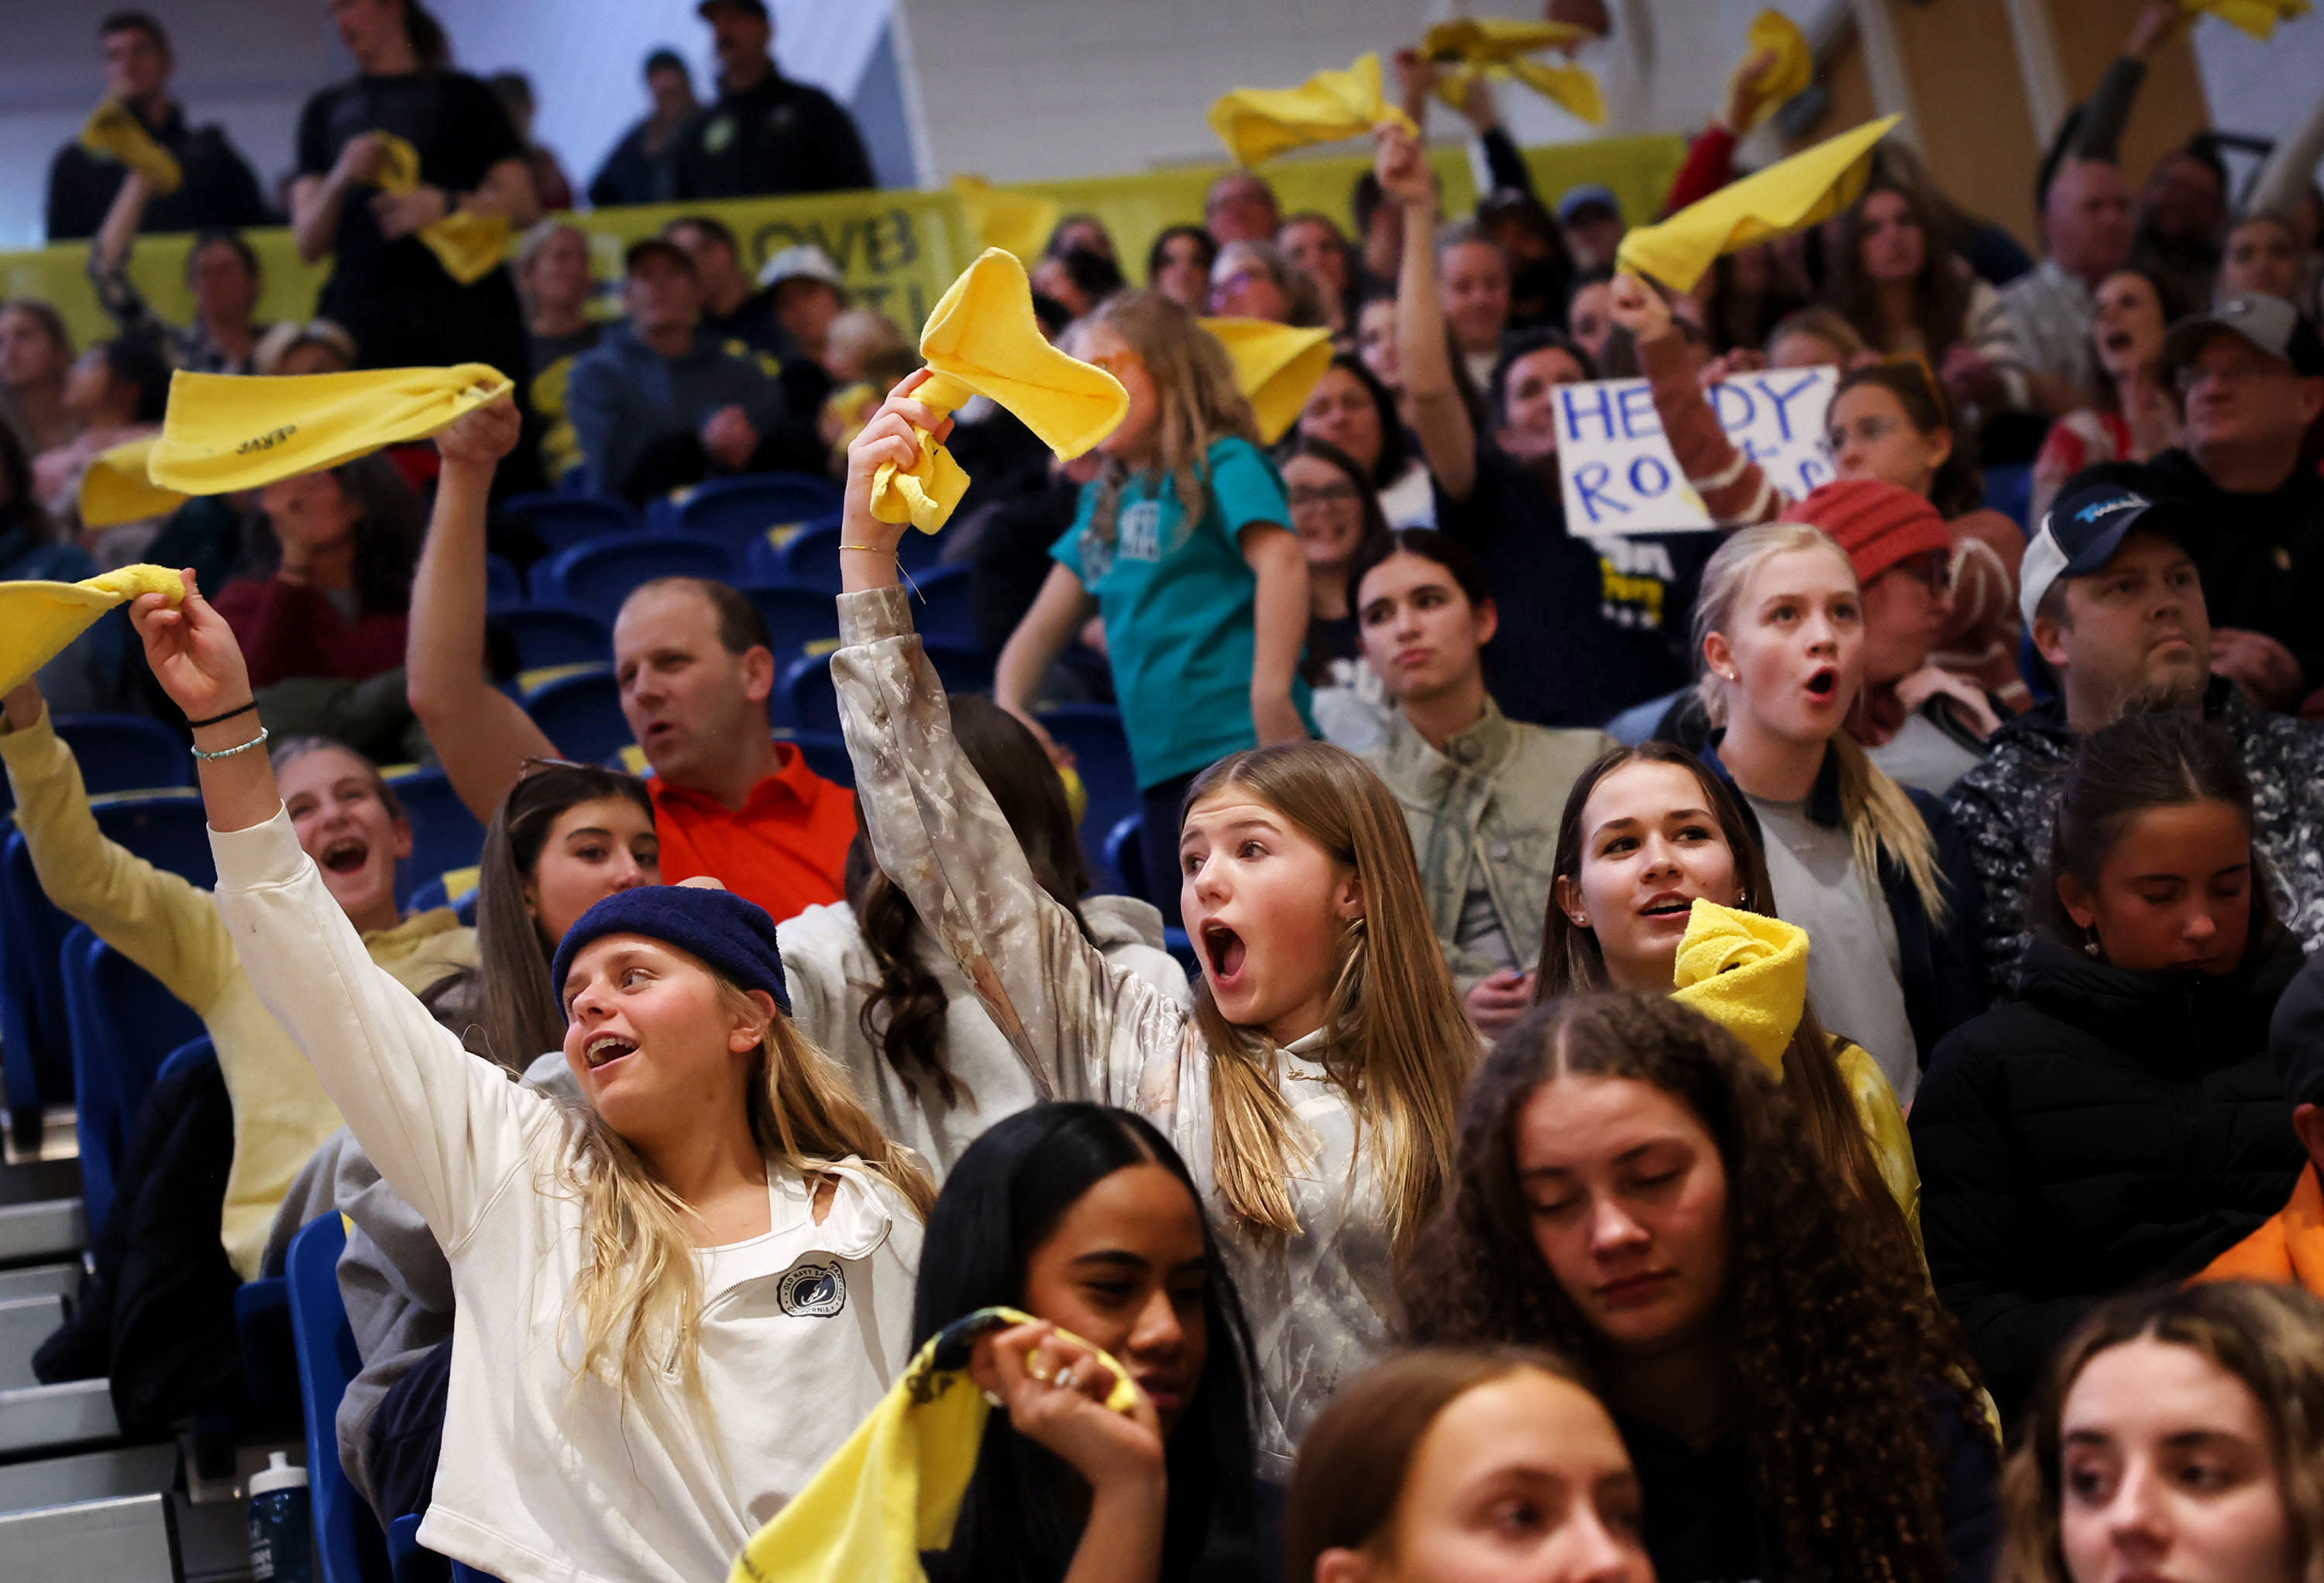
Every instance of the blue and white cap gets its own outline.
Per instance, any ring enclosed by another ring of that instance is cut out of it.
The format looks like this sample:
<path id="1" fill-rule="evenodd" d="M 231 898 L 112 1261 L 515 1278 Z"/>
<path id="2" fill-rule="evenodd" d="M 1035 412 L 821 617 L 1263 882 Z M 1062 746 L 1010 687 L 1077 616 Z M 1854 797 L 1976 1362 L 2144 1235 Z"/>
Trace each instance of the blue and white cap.
<path id="1" fill-rule="evenodd" d="M 2135 487 L 2117 483 L 2095 483 L 2061 494 L 2029 541 L 2020 566 L 2020 608 L 2026 630 L 2031 631 L 2036 611 L 2052 585 L 2060 579 L 2084 576 L 2102 569 L 2114 557 L 2129 531 L 2140 525 L 2179 540 L 2187 520 L 2185 504 L 2165 497 L 2153 497 Z"/>

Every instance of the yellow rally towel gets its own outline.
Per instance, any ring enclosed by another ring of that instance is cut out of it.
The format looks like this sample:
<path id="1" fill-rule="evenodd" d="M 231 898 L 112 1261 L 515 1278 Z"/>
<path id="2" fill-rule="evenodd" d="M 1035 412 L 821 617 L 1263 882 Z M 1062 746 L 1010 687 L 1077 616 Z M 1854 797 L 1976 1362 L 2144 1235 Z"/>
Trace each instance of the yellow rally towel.
<path id="1" fill-rule="evenodd" d="M 1382 124 L 1393 124 L 1417 136 L 1410 117 L 1383 99 L 1379 56 L 1370 52 L 1358 58 L 1347 70 L 1321 70 L 1298 88 L 1284 89 L 1236 88 L 1219 97 L 1206 117 L 1238 163 L 1248 166 L 1296 147 L 1362 136 Z"/>
<path id="2" fill-rule="evenodd" d="M 1843 210 L 1861 193 L 1868 177 L 1874 145 L 1903 117 L 1893 116 L 1854 128 L 1728 186 L 1654 226 L 1631 229 L 1618 248 L 1618 267 L 1651 277 L 1679 292 L 1691 291 L 1716 257 L 1794 234 Z"/>
<path id="3" fill-rule="evenodd" d="M 2276 23 L 2307 14 L 2310 10 L 2310 0 L 2179 0 L 2181 10 L 2192 18 L 2209 13 L 2259 41 L 2270 40 Z"/>
<path id="4" fill-rule="evenodd" d="M 1302 329 L 1247 318 L 1206 318 L 1198 321 L 1223 345 L 1232 363 L 1236 384 L 1251 405 L 1265 443 L 1273 445 L 1294 425 L 1309 394 L 1330 365 L 1333 352 L 1328 329 Z"/>
<path id="5" fill-rule="evenodd" d="M 1804 930 L 1780 920 L 1722 906 L 1699 898 L 1692 903 L 1688 928 L 1674 961 L 1674 998 L 1720 1023 L 1737 1037 L 1778 1078 L 1783 1077 L 1784 1054 L 1801 1018 L 1806 1000 L 1809 940 Z"/>
<path id="6" fill-rule="evenodd" d="M 951 177 L 950 187 L 962 204 L 972 234 L 979 249 L 999 247 L 1029 265 L 1045 250 L 1060 218 L 1060 206 L 1054 200 L 996 188 L 980 175 L 960 174 Z"/>
<path id="7" fill-rule="evenodd" d="M 1748 125 L 1731 129 L 1738 137 L 1757 127 L 1809 85 L 1812 76 L 1812 55 L 1808 41 L 1797 24 L 1780 12 L 1769 8 L 1757 14 L 1748 32 L 1743 55 L 1729 77 L 1729 93 L 1745 63 L 1762 51 L 1773 51 L 1775 63 L 1756 87 L 1757 99 Z"/>
<path id="8" fill-rule="evenodd" d="M 177 371 L 172 377 L 163 430 L 148 458 L 148 477 L 155 485 L 192 495 L 219 495 L 329 467 L 392 444 L 424 439 L 512 389 L 511 380 L 485 364 L 463 364 L 446 368 L 406 368 L 293 376 L 218 375 Z"/>
<path id="9" fill-rule="evenodd" d="M 495 268 L 509 253 L 513 232 L 505 216 L 452 211 L 443 219 L 421 229 L 418 235 L 454 279 L 463 284 L 473 283 Z M 387 132 L 375 133 L 388 150 L 388 159 L 377 181 L 382 190 L 392 194 L 410 192 L 421 183 L 419 153 L 409 141 Z"/>
<path id="10" fill-rule="evenodd" d="M 183 183 L 183 171 L 176 157 L 154 141 L 133 112 L 110 96 L 98 104 L 78 136 L 80 146 L 89 152 L 115 161 L 143 174 L 158 196 L 174 193 Z"/>
<path id="11" fill-rule="evenodd" d="M 160 592 L 174 606 L 183 602 L 184 589 L 179 571 L 147 564 L 133 564 L 78 583 L 39 581 L 0 581 L 0 693 L 14 690 L 56 656 L 107 611 L 144 593 Z"/>
<path id="12" fill-rule="evenodd" d="M 920 350 L 932 375 L 913 395 L 939 412 L 949 412 L 978 393 L 988 396 L 1018 417 L 1058 456 L 1068 460 L 1093 448 L 1119 424 L 1127 408 L 1127 394 L 1113 375 L 1058 351 L 1044 338 L 1033 313 L 1028 279 L 1021 264 L 1008 251 L 989 247 L 948 289 L 931 312 L 921 335 Z M 870 505 L 875 517 L 934 533 L 946 522 L 970 481 L 954 458 L 922 430 L 920 463 L 908 473 L 884 464 L 875 475 Z"/>
<path id="13" fill-rule="evenodd" d="M 1030 1316 L 1009 1308 L 991 1308 L 954 1322 L 923 1347 L 902 1377 L 852 1437 L 775 1517 L 749 1541 L 731 1572 L 729 1583 L 895 1583 L 924 1578 L 919 1554 L 949 1547 L 958 1510 L 974 1468 L 989 1408 L 966 1371 L 974 1341 L 990 1331 L 1030 1321 Z M 1095 1355 L 1117 1377 L 1106 1406 L 1126 1414 L 1136 1405 L 1137 1389 L 1118 1360 L 1099 1350 Z"/>
<path id="14" fill-rule="evenodd" d="M 169 514 L 188 499 L 185 494 L 154 486 L 148 477 L 148 458 L 159 437 L 149 436 L 109 448 L 94 458 L 83 472 L 79 494 L 79 514 L 83 528 L 95 530 Z"/>
<path id="15" fill-rule="evenodd" d="M 1596 35 L 1575 24 L 1502 18 L 1459 18 L 1434 25 L 1423 36 L 1419 51 L 1425 58 L 1451 67 L 1438 76 L 1438 97 L 1455 110 L 1464 109 L 1471 85 L 1480 74 L 1520 79 L 1587 124 L 1602 125 L 1607 117 L 1597 79 L 1587 69 L 1574 64 L 1554 65 L 1528 58 L 1542 50 L 1576 48 Z"/>

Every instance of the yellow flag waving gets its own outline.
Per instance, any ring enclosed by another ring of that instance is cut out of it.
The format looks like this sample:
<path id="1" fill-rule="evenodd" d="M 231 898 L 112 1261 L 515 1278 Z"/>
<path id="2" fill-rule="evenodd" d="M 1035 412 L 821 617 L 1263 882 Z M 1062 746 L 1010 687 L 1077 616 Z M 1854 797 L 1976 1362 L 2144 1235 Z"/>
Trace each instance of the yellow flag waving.
<path id="1" fill-rule="evenodd" d="M 1296 421 L 1307 397 L 1330 365 L 1333 354 L 1330 332 L 1323 329 L 1303 329 L 1248 318 L 1205 318 L 1199 321 L 1227 350 L 1239 390 L 1251 404 L 1264 443 L 1272 446 Z"/>
<path id="2" fill-rule="evenodd" d="M 1575 48 L 1596 35 L 1572 23 L 1498 18 L 1461 18 L 1433 25 L 1421 39 L 1420 53 L 1447 67 L 1436 85 L 1439 97 L 1456 111 L 1464 108 L 1470 87 L 1480 75 L 1518 79 L 1589 125 L 1604 125 L 1606 115 L 1597 79 L 1587 69 L 1572 64 L 1556 65 L 1530 59 L 1544 50 Z"/>
<path id="3" fill-rule="evenodd" d="M 1128 396 L 1113 375 L 1059 351 L 1045 339 L 1034 317 L 1027 273 L 1013 254 L 990 247 L 953 283 L 931 311 L 919 345 L 932 375 L 914 392 L 914 398 L 946 413 L 976 393 L 985 394 L 1017 416 L 1057 455 L 1069 459 L 1091 449 L 1118 425 L 1127 409 Z M 954 458 L 922 430 L 920 463 L 908 472 L 884 464 L 875 475 L 870 505 L 875 517 L 934 533 L 946 522 L 970 481 Z"/>
<path id="4" fill-rule="evenodd" d="M 1764 51 L 1773 54 L 1774 62 L 1755 86 L 1755 102 L 1748 125 L 1731 129 L 1738 137 L 1759 126 L 1809 85 L 1812 76 L 1812 56 L 1807 39 L 1797 24 L 1781 12 L 1767 8 L 1757 14 L 1748 31 L 1743 57 L 1729 75 L 1730 98 L 1736 79 L 1740 76 L 1744 65 Z"/>
<path id="5" fill-rule="evenodd" d="M 159 566 L 134 564 L 80 582 L 17 581 L 0 582 L 0 694 L 22 685 L 100 617 L 116 606 L 149 592 L 163 593 L 173 606 L 182 603 L 184 593 L 180 573 Z"/>
<path id="6" fill-rule="evenodd" d="M 1852 129 L 1729 185 L 1655 225 L 1629 230 L 1618 247 L 1617 267 L 1648 276 L 1679 292 L 1690 291 L 1718 256 L 1791 235 L 1841 211 L 1858 198 L 1867 181 L 1874 145 L 1902 118 L 1893 116 Z"/>
<path id="7" fill-rule="evenodd" d="M 1286 89 L 1238 88 L 1221 97 L 1212 106 L 1207 118 L 1236 161 L 1246 167 L 1296 147 L 1362 136 L 1385 122 L 1417 134 L 1408 116 L 1383 99 L 1379 56 L 1367 52 L 1346 69 L 1319 71 L 1300 87 Z"/>
<path id="8" fill-rule="evenodd" d="M 508 254 L 513 234 L 506 217 L 455 210 L 418 235 L 454 279 L 463 284 L 472 284 L 495 268 Z M 386 147 L 389 158 L 377 181 L 382 190 L 392 194 L 410 192 L 421 183 L 419 153 L 409 141 L 390 133 L 374 133 Z"/>
<path id="9" fill-rule="evenodd" d="M 173 154 L 155 142 L 134 113 L 110 96 L 98 104 L 79 134 L 79 144 L 88 151 L 114 160 L 143 174 L 157 195 L 167 195 L 178 190 L 183 181 L 182 168 Z"/>
<path id="10" fill-rule="evenodd" d="M 111 447 L 93 459 L 83 473 L 79 494 L 79 514 L 84 528 L 95 530 L 169 514 L 188 499 L 185 494 L 154 486 L 148 476 L 149 457 L 159 437 L 150 436 Z"/>
<path id="11" fill-rule="evenodd" d="M 957 174 L 951 178 L 950 186 L 961 202 L 978 248 L 998 247 L 1013 255 L 1028 266 L 1042 254 L 1059 220 L 1061 208 L 1054 200 L 995 188 L 981 175 Z"/>
<path id="12" fill-rule="evenodd" d="M 227 493 L 331 467 L 392 444 L 424 439 L 450 425 L 459 416 L 511 391 L 512 381 L 487 365 L 466 364 L 446 368 L 408 368 L 295 376 L 233 376 L 177 371 L 172 376 L 163 430 L 147 458 L 147 475 L 152 484 L 194 495 Z"/>

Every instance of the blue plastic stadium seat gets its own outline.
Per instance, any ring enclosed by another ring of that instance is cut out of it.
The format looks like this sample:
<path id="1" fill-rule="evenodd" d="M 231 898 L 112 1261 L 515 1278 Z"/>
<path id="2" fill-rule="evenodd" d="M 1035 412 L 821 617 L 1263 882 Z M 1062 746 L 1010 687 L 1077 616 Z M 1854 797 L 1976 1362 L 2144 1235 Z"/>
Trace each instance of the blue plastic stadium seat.
<path id="1" fill-rule="evenodd" d="M 529 692 L 523 700 L 525 709 L 562 756 L 585 764 L 601 763 L 632 741 L 631 730 L 621 710 L 619 686 L 610 665 L 557 678 Z"/>
<path id="2" fill-rule="evenodd" d="M 115 1176 L 134 1119 L 163 1062 L 177 1048 L 204 1035 L 200 1018 L 147 973 L 82 925 L 74 925 L 60 948 L 60 962 L 74 1069 L 78 1133 L 86 1216 L 92 1235 L 102 1226 L 115 1199 Z"/>
<path id="3" fill-rule="evenodd" d="M 964 566 L 936 567 L 913 575 L 916 592 L 911 598 L 911 614 L 915 627 L 927 638 L 974 647 L 977 634 L 973 606 L 972 569 Z"/>
<path id="4" fill-rule="evenodd" d="M 797 746 L 811 769 L 823 777 L 844 787 L 853 788 L 854 782 L 853 766 L 843 736 L 817 734 L 798 734 L 788 739 Z"/>
<path id="5" fill-rule="evenodd" d="M 835 594 L 840 587 L 838 555 L 843 531 L 836 514 L 828 518 L 809 523 L 784 544 L 779 558 L 779 579 L 798 587 L 815 588 Z"/>
<path id="6" fill-rule="evenodd" d="M 1100 837 L 1140 807 L 1139 784 L 1119 710 L 1110 704 L 1055 704 L 1040 711 L 1038 718 L 1054 739 L 1074 754 L 1076 771 L 1089 797 L 1082 828 Z"/>
<path id="7" fill-rule="evenodd" d="M 841 727 L 835 691 L 830 674 L 828 653 L 808 654 L 790 662 L 784 673 L 779 692 L 789 702 L 788 725 L 802 735 L 840 736 Z M 992 672 L 991 662 L 977 650 L 928 641 L 923 645 L 948 694 L 990 692 Z"/>
<path id="8" fill-rule="evenodd" d="M 1984 505 L 2011 518 L 2024 532 L 2030 533 L 2034 525 L 2028 522 L 2033 485 L 2031 463 L 1987 468 L 1984 474 Z"/>
<path id="9" fill-rule="evenodd" d="M 678 502 L 670 517 L 678 532 L 712 537 L 739 551 L 753 541 L 764 540 L 769 532 L 830 515 L 841 507 L 841 488 L 829 479 L 806 474 L 772 474 L 716 478 L 697 486 Z"/>
<path id="10" fill-rule="evenodd" d="M 484 831 L 440 770 L 413 768 L 387 777 L 412 826 L 414 844 L 410 857 L 399 866 L 399 892 L 408 894 L 413 886 L 450 869 L 472 866 L 478 861 Z"/>
<path id="11" fill-rule="evenodd" d="M 597 538 L 641 531 L 644 523 L 636 510 L 627 501 L 610 495 L 557 493 L 524 495 L 508 499 L 500 509 L 503 516 L 529 526 L 551 555 Z"/>
<path id="12" fill-rule="evenodd" d="M 779 655 L 792 654 L 814 643 L 838 638 L 838 617 L 833 595 L 819 590 L 782 585 L 757 585 L 742 589 L 768 623 L 773 652 Z"/>
<path id="13" fill-rule="evenodd" d="M 365 1502 L 346 1475 L 339 1458 L 335 1418 L 341 1396 L 363 1365 L 337 1287 L 337 1264 L 346 1238 L 343 1217 L 334 1209 L 309 1223 L 291 1241 L 286 1266 L 290 1309 L 301 1392 L 312 1520 L 322 1583 L 364 1583 L 364 1555 L 385 1556 L 384 1539 Z"/>
<path id="14" fill-rule="evenodd" d="M 527 671 L 569 664 L 607 662 L 611 657 L 611 638 L 605 624 L 594 616 L 580 611 L 548 606 L 525 606 L 496 611 L 491 619 L 507 633 L 515 647 L 520 669 Z"/>
<path id="15" fill-rule="evenodd" d="M 193 786 L 193 759 L 179 732 L 150 717 L 122 714 L 59 715 L 52 722 L 57 735 L 70 747 L 79 766 L 85 788 L 91 795 Z"/>
<path id="16" fill-rule="evenodd" d="M 501 555 L 488 552 L 486 558 L 486 591 L 488 610 L 496 611 L 523 607 L 527 603 L 528 597 L 523 580 L 512 561 Z"/>
<path id="17" fill-rule="evenodd" d="M 535 565 L 532 588 L 538 601 L 593 615 L 610 627 L 628 594 L 642 583 L 666 576 L 690 576 L 734 582 L 736 556 L 725 543 L 706 537 L 638 534 L 595 541 L 567 550 Z"/>

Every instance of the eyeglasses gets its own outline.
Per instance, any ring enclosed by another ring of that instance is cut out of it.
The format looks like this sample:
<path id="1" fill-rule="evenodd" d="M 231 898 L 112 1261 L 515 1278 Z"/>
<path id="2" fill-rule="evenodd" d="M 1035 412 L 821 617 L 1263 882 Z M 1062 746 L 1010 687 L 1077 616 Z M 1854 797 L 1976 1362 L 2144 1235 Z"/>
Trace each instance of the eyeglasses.
<path id="1" fill-rule="evenodd" d="M 1143 367 L 1139 355 L 1133 348 L 1086 357 L 1084 361 L 1113 375 L 1118 379 L 1128 369 Z"/>
<path id="2" fill-rule="evenodd" d="M 2181 397 L 2187 395 L 2208 380 L 2226 384 L 2246 384 L 2276 372 L 2276 368 L 2259 359 L 2245 358 L 2219 366 L 2190 364 L 2178 368 L 2172 382 Z"/>
<path id="3" fill-rule="evenodd" d="M 1835 459 L 1852 437 L 1867 444 L 1876 443 L 1902 426 L 1904 420 L 1888 415 L 1874 415 L 1858 420 L 1853 425 L 1837 424 L 1829 429 L 1819 443 L 1819 448 L 1827 458 Z"/>
<path id="4" fill-rule="evenodd" d="M 1354 502 L 1360 497 L 1358 489 L 1352 483 L 1342 481 L 1316 486 L 1293 486 L 1286 492 L 1287 505 L 1296 513 L 1305 507 Z"/>

